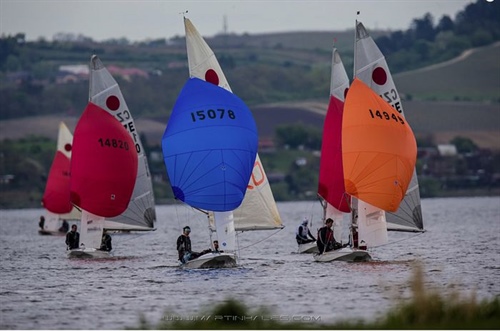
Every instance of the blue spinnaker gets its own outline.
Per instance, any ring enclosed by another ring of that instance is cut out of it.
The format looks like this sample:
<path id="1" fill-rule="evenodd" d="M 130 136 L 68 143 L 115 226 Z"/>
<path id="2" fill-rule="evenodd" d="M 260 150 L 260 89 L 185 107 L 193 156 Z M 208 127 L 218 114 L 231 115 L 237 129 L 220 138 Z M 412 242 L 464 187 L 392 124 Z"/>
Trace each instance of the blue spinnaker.
<path id="1" fill-rule="evenodd" d="M 197 78 L 190 78 L 184 86 L 175 104 L 162 139 L 162 147 L 165 164 L 175 198 L 180 200 L 193 207 L 213 211 L 230 211 L 236 209 L 243 200 L 253 169 L 258 147 L 258 138 L 256 125 L 251 112 L 241 99 L 229 91 Z"/>

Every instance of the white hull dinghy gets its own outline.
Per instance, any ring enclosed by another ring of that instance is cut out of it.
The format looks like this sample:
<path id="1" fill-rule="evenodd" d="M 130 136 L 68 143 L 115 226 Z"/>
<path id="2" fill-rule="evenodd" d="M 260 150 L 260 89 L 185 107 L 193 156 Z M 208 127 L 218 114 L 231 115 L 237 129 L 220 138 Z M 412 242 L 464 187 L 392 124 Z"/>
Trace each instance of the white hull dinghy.
<path id="1" fill-rule="evenodd" d="M 353 262 L 361 262 L 370 261 L 371 257 L 369 253 L 365 250 L 349 248 L 350 247 L 346 247 L 340 249 L 327 252 L 320 254 L 314 254 L 315 261 L 320 262 L 340 261 Z"/>
<path id="2" fill-rule="evenodd" d="M 181 263 L 180 266 L 185 269 L 193 269 L 216 268 L 232 268 L 237 266 L 236 255 L 232 253 L 207 253 L 195 259 L 189 261 L 185 263 Z"/>
<path id="3" fill-rule="evenodd" d="M 107 258 L 111 257 L 111 256 L 110 252 L 105 251 L 96 249 L 94 248 L 77 248 L 79 249 L 75 249 L 69 250 L 67 254 L 68 258 Z"/>
<path id="4" fill-rule="evenodd" d="M 303 253 L 319 253 L 316 242 L 310 242 L 312 243 L 300 244 L 298 246 L 298 253 L 302 254 Z"/>

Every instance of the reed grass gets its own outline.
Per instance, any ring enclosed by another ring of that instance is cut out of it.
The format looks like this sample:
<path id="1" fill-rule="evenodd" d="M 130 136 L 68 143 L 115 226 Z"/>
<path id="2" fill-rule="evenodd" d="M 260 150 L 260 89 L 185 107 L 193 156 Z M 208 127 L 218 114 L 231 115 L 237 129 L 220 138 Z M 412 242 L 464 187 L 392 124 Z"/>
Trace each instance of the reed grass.
<path id="1" fill-rule="evenodd" d="M 448 294 L 427 288 L 424 284 L 424 275 L 421 267 L 417 266 L 414 270 L 414 274 L 411 282 L 412 298 L 408 301 L 399 303 L 382 318 L 370 325 L 370 328 L 385 329 L 500 329 L 500 301 L 499 296 L 489 300 L 478 301 L 473 292 L 470 296 L 464 296 L 455 290 Z"/>
<path id="2" fill-rule="evenodd" d="M 396 299 L 396 305 L 383 316 L 371 322 L 360 320 L 349 320 L 330 324 L 318 322 L 290 321 L 285 321 L 266 307 L 262 307 L 252 310 L 243 303 L 231 298 L 203 312 L 196 317 L 188 318 L 168 312 L 157 325 L 152 326 L 142 317 L 138 329 L 157 329 L 161 330 L 172 329 L 229 329 L 233 330 L 238 329 L 323 329 L 327 330 L 394 329 L 420 329 L 454 329 L 459 330 L 472 329 L 477 330 L 500 329 L 500 296 L 478 302 L 474 294 L 467 296 L 461 295 L 455 290 L 448 294 L 429 288 L 424 281 L 424 275 L 421 267 L 416 265 L 411 281 L 411 297 L 407 299 Z"/>

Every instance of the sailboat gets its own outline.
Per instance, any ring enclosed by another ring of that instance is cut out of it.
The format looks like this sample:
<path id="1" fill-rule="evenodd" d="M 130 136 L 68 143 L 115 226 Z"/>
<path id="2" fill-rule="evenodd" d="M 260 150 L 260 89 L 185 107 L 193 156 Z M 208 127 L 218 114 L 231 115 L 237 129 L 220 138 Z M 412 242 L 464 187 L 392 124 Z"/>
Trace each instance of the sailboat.
<path id="1" fill-rule="evenodd" d="M 258 139 L 256 125 L 251 113 L 242 100 L 230 92 L 211 83 L 195 78 L 189 78 L 177 99 L 162 139 L 162 148 L 167 171 L 175 198 L 196 209 L 213 211 L 216 215 L 216 224 L 219 229 L 218 222 L 222 222 L 223 226 L 231 222 L 231 212 L 241 204 L 251 175 L 257 151 Z M 221 264 L 224 260 L 235 261 L 234 253 L 209 253 L 207 262 L 203 257 L 186 262 L 193 267 L 208 267 L 210 263 Z M 219 238 L 223 244 L 226 240 Z"/>
<path id="2" fill-rule="evenodd" d="M 321 151 L 319 179 L 318 184 L 318 196 L 323 209 L 323 222 L 330 217 L 333 221 L 334 238 L 337 242 L 341 242 L 343 220 L 345 213 L 350 213 L 350 201 L 349 197 L 345 192 L 342 159 L 342 123 L 345 97 L 349 88 L 349 79 L 336 46 L 332 52 L 330 95 L 328 107 L 324 122 Z M 335 251 L 339 258 L 348 259 L 361 256 L 365 256 L 365 252 L 355 253 L 347 248 L 341 251 Z M 316 243 L 311 243 L 316 246 L 315 254 L 319 252 Z M 321 256 L 322 260 L 326 256 Z"/>
<path id="3" fill-rule="evenodd" d="M 330 217 L 334 219 L 336 240 L 340 242 L 337 236 L 341 231 L 339 224 L 343 217 L 340 211 L 347 212 L 351 211 L 349 228 L 350 232 L 349 247 L 340 249 L 315 256 L 315 260 L 323 262 L 336 260 L 351 261 L 364 261 L 372 259 L 366 249 L 386 244 L 388 240 L 387 230 L 419 232 L 423 230 L 418 183 L 416 178 L 415 163 L 412 159 L 416 154 L 415 139 L 410 129 L 400 130 L 401 137 L 395 134 L 392 146 L 388 145 L 388 151 L 383 152 L 381 141 L 375 146 L 374 142 L 386 135 L 385 142 L 390 142 L 389 130 L 378 131 L 373 124 L 362 120 L 367 111 L 373 119 L 382 117 L 387 120 L 387 116 L 395 122 L 405 123 L 400 100 L 389 72 L 387 64 L 382 54 L 361 23 L 356 22 L 355 71 L 356 78 L 347 95 L 355 95 L 359 98 L 369 100 L 374 104 L 358 105 L 352 100 L 345 104 L 344 113 L 345 118 L 339 117 L 334 123 L 341 123 L 341 155 L 342 173 L 336 175 L 330 170 L 335 169 L 335 163 L 331 163 L 328 172 L 331 176 L 341 180 L 343 184 L 338 182 L 334 185 L 332 180 L 322 180 L 320 168 L 320 185 L 318 194 L 322 199 L 326 193 L 324 187 L 330 183 L 331 190 L 338 189 L 337 198 L 333 200 L 333 205 L 328 201 L 323 203 L 325 210 L 333 211 Z M 335 53 L 332 65 L 332 95 L 335 80 L 340 92 L 348 90 L 348 79 L 340 59 L 335 61 Z M 371 182 L 368 192 L 379 194 L 385 192 L 384 200 L 392 201 L 390 206 L 367 196 L 360 188 Z M 383 179 L 376 179 L 377 174 L 384 174 L 384 169 L 389 172 L 382 176 L 393 175 L 393 186 L 383 187 Z M 366 124 L 366 131 L 352 133 L 350 126 L 360 128 Z M 398 190 L 394 190 L 398 185 L 404 193 L 400 200 Z M 334 67 L 338 67 L 341 75 L 333 76 Z M 324 136 L 324 143 L 330 141 L 338 143 L 338 139 L 329 139 Z M 408 173 L 402 172 L 409 172 L 411 180 L 405 187 Z M 350 209 L 346 209 L 344 204 L 349 202 L 350 197 Z M 397 146 L 403 143 L 409 145 L 402 148 Z M 370 164 L 377 165 L 378 169 L 370 168 Z M 337 112 L 343 106 L 337 103 Z M 330 126 L 330 132 L 335 132 L 334 126 Z M 337 98 L 341 100 L 342 95 L 337 93 Z M 331 111 L 332 99 L 327 113 Z M 362 113 L 353 117 L 360 109 Z M 325 132 L 328 122 L 325 118 Z M 407 169 L 413 163 L 412 171 Z M 385 104 L 379 104 L 384 99 Z M 391 100 L 386 99 L 390 94 Z"/>
<path id="4" fill-rule="evenodd" d="M 80 220 L 80 212 L 71 204 L 70 197 L 70 164 L 73 136 L 64 122 L 60 122 L 58 131 L 57 148 L 48 176 L 46 186 L 42 200 L 42 205 L 46 210 L 44 228 L 39 230 L 39 233 L 45 235 L 65 235 L 67 231 L 60 231 L 63 220 Z"/>
<path id="5" fill-rule="evenodd" d="M 133 147 L 137 153 L 138 157 L 138 169 L 133 192 L 128 208 L 120 215 L 113 217 L 107 217 L 105 220 L 105 229 L 112 231 L 128 232 L 131 231 L 150 231 L 155 230 L 156 215 L 154 195 L 151 173 L 150 172 L 146 154 L 140 138 L 140 134 L 136 126 L 131 112 L 126 103 L 119 86 L 116 81 L 97 56 L 93 55 L 91 59 L 89 89 L 89 100 L 93 103 L 99 106 L 110 114 L 124 127 L 131 137 L 133 141 Z"/>
<path id="6" fill-rule="evenodd" d="M 243 201 L 239 207 L 222 215 L 208 208 L 201 211 L 207 214 L 211 236 L 215 231 L 222 250 L 236 252 L 236 231 L 248 231 L 282 229 L 283 225 L 263 166 L 257 153 L 251 174 L 246 189 Z M 189 72 L 190 77 L 202 80 L 224 89 L 232 93 L 230 86 L 213 51 L 189 19 L 184 16 Z M 208 253 L 195 260 L 190 261 L 185 267 L 197 267 L 202 259 L 211 259 Z M 203 264 L 210 266 L 210 262 Z"/>
<path id="7" fill-rule="evenodd" d="M 398 112 L 382 99 L 364 83 L 355 78 L 350 88 L 345 101 L 342 125 L 342 164 L 345 189 L 346 193 L 358 199 L 358 217 L 359 239 L 369 243 L 373 243 L 380 238 L 386 237 L 387 230 L 378 224 L 386 224 L 376 209 L 393 212 L 397 210 L 410 182 L 416 160 L 416 141 L 411 128 Z M 370 256 L 360 243 L 358 247 L 348 247 L 313 256 L 316 261 L 326 262 L 334 260 L 353 261 L 369 260 Z M 363 225 L 371 226 L 375 224 L 376 228 L 363 229 Z M 363 203 L 365 207 L 360 208 Z"/>
<path id="8" fill-rule="evenodd" d="M 156 218 L 153 195 L 148 165 L 140 139 L 131 114 L 118 85 L 97 56 L 92 55 L 90 65 L 90 77 L 89 102 L 76 127 L 74 136 L 73 157 L 71 161 L 71 202 L 81 210 L 80 248 L 69 251 L 69 257 L 109 257 L 109 252 L 99 250 L 103 229 L 110 230 L 147 231 L 154 230 L 154 222 Z"/>
<path id="9" fill-rule="evenodd" d="M 384 56 L 361 22 L 357 21 L 356 26 L 355 65 L 354 71 L 356 76 L 367 85 L 395 109 L 404 117 L 403 107 L 400 96 L 395 85 L 387 63 Z M 387 229 L 390 231 L 415 232 L 423 232 L 424 229 L 418 181 L 416 170 L 414 168 L 410 184 L 405 194 L 404 199 L 397 211 L 386 213 Z"/>

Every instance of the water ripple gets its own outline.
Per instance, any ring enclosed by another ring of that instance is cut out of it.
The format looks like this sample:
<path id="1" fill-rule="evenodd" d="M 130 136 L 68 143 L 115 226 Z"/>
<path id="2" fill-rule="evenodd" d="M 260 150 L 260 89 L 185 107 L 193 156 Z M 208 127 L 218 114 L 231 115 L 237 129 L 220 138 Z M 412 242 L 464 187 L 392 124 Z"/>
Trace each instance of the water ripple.
<path id="1" fill-rule="evenodd" d="M 294 238 L 295 228 L 305 215 L 313 221 L 312 233 L 320 226 L 321 209 L 318 202 L 278 203 L 286 228 L 267 240 L 251 246 L 269 234 L 260 232 L 244 232 L 238 236 L 239 247 L 249 247 L 240 253 L 239 268 L 210 270 L 184 270 L 178 268 L 175 242 L 184 224 L 191 220 L 193 249 L 202 251 L 208 244 L 205 219 L 194 213 L 184 220 L 176 220 L 179 214 L 175 206 L 157 206 L 158 230 L 147 234 L 113 235 L 113 256 L 105 259 L 91 260 L 67 259 L 63 237 L 38 236 L 37 221 L 42 209 L 4 210 L 0 219 L 0 263 L 2 287 L 0 294 L 0 328 L 5 329 L 121 329 L 138 326 L 141 314 L 154 324 L 170 312 L 186 316 L 201 314 L 227 298 L 241 300 L 252 310 L 264 305 L 276 314 L 319 316 L 325 322 L 357 318 L 373 319 L 395 305 L 396 299 L 412 295 L 409 280 L 417 263 L 423 266 L 425 275 L 424 286 L 441 290 L 458 290 L 468 294 L 473 293 L 479 299 L 500 295 L 499 271 L 500 267 L 500 222 L 491 222 L 500 219 L 500 197 L 490 198 L 468 198 L 426 199 L 422 201 L 426 233 L 419 235 L 390 233 L 391 244 L 372 250 L 373 261 L 365 263 L 316 263 L 310 255 L 298 254 Z M 333 300 L 339 300 L 340 304 L 332 305 Z"/>

